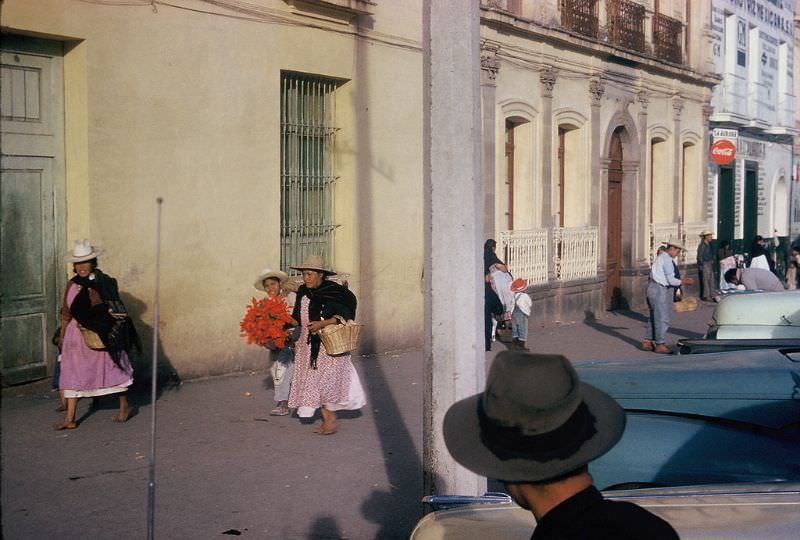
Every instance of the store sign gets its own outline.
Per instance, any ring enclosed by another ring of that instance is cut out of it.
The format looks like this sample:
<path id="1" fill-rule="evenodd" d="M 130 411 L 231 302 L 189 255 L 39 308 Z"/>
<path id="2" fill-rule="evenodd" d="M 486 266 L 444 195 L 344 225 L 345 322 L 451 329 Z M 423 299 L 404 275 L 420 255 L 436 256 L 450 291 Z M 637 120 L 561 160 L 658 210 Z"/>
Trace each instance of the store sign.
<path id="1" fill-rule="evenodd" d="M 711 159 L 718 165 L 726 165 L 730 163 L 735 159 L 736 153 L 736 148 L 733 142 L 727 139 L 720 139 L 713 143 L 710 153 L 711 153 Z"/>

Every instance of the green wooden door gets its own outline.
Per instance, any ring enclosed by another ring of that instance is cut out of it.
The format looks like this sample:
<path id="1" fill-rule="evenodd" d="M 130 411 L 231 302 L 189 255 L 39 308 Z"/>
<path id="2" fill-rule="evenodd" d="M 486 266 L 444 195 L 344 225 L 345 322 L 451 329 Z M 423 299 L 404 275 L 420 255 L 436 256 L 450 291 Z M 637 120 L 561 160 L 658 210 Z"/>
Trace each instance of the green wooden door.
<path id="1" fill-rule="evenodd" d="M 726 240 L 732 244 L 734 233 L 734 169 L 730 168 L 720 168 L 718 178 L 717 219 L 717 233 L 719 241 Z"/>
<path id="2" fill-rule="evenodd" d="M 0 165 L 0 364 L 3 384 L 14 384 L 46 377 L 53 365 L 56 352 L 50 341 L 56 326 L 60 287 L 63 283 L 63 264 L 59 247 L 63 245 L 63 104 L 61 45 L 53 42 L 4 36 L 0 60 L 0 115 L 2 135 Z"/>
<path id="3" fill-rule="evenodd" d="M 757 233 L 758 199 L 758 195 L 757 176 L 758 178 L 757 164 L 751 164 L 749 161 L 745 171 L 744 198 L 743 231 L 743 240 L 745 250 L 749 251 L 752 242 Z"/>

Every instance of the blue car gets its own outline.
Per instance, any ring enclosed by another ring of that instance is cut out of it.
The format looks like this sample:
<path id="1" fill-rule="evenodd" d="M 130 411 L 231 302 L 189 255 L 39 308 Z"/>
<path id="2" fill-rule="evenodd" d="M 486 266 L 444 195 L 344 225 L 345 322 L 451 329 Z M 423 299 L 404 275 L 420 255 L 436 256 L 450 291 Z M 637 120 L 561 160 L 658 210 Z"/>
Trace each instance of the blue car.
<path id="1" fill-rule="evenodd" d="M 599 488 L 606 489 L 748 482 L 800 482 L 800 349 L 753 350 L 617 361 L 578 362 L 575 366 L 582 380 L 603 390 L 615 398 L 627 411 L 627 427 L 622 439 L 609 453 L 590 464 L 590 470 Z"/>

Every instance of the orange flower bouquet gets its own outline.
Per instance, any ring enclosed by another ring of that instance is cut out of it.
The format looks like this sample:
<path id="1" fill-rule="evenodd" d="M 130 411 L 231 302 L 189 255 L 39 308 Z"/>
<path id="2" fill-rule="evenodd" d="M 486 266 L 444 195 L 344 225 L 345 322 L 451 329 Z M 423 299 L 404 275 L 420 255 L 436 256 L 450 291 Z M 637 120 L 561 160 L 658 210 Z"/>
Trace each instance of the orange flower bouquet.
<path id="1" fill-rule="evenodd" d="M 248 344 L 255 344 L 269 348 L 283 348 L 287 342 L 288 336 L 287 326 L 292 322 L 291 316 L 287 312 L 286 305 L 282 299 L 266 298 L 259 300 L 253 298 L 247 309 L 244 317 L 240 323 L 241 335 L 246 338 Z"/>

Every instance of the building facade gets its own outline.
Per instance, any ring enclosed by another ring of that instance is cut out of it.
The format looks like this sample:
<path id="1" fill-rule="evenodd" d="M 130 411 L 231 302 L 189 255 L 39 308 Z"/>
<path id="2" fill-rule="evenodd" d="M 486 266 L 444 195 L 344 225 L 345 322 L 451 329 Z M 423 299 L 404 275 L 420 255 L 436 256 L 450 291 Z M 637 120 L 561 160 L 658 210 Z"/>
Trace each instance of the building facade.
<path id="1" fill-rule="evenodd" d="M 712 4 L 713 59 L 716 71 L 722 75 L 722 82 L 715 90 L 712 104 L 714 111 L 710 119 L 713 142 L 728 139 L 736 150 L 731 162 L 709 163 L 708 209 L 713 218 L 717 239 L 730 241 L 737 252 L 747 253 L 755 236 L 760 235 L 786 250 L 790 233 L 794 137 L 797 133 L 795 112 L 794 49 L 794 3 L 786 0 L 714 0 Z"/>
<path id="2" fill-rule="evenodd" d="M 265 265 L 287 269 L 311 253 L 319 253 L 346 278 L 359 299 L 359 320 L 367 325 L 361 352 L 420 347 L 423 323 L 424 187 L 423 12 L 418 0 L 178 0 L 167 3 L 148 0 L 2 0 L 2 93 L 2 365 L 4 381 L 30 380 L 51 370 L 56 353 L 49 343 L 65 283 L 71 272 L 63 257 L 73 240 L 87 237 L 104 249 L 100 267 L 118 278 L 125 301 L 148 344 L 153 315 L 156 197 L 164 197 L 159 342 L 161 362 L 184 378 L 263 367 L 266 355 L 240 339 L 238 323 L 253 293 L 252 280 Z M 483 225 L 516 276 L 528 278 L 539 321 L 569 320 L 611 308 L 643 305 L 649 263 L 659 242 L 679 238 L 689 247 L 684 263 L 691 264 L 699 232 L 717 218 L 709 197 L 708 124 L 716 75 L 709 4 L 684 0 L 474 0 L 480 2 L 483 195 Z M 454 269 L 453 302 L 459 302 L 458 272 Z"/>
<path id="3" fill-rule="evenodd" d="M 706 204 L 707 128 L 713 85 L 719 80 L 712 74 L 708 27 L 710 14 L 702 2 L 553 0 L 537 1 L 483 0 L 484 110 L 485 227 L 499 238 L 513 275 L 528 278 L 540 315 L 548 320 L 573 320 L 601 310 L 643 305 L 649 263 L 660 242 L 679 238 L 688 246 L 684 263 L 692 263 L 699 232 L 709 224 Z"/>
<path id="4" fill-rule="evenodd" d="M 156 197 L 164 197 L 159 346 L 161 362 L 184 378 L 265 367 L 265 352 L 245 344 L 238 329 L 256 277 L 265 266 L 288 268 L 309 253 L 322 253 L 335 269 L 345 274 L 359 301 L 358 319 L 366 324 L 363 351 L 388 350 L 419 345 L 422 321 L 422 122 L 421 13 L 417 2 L 373 2 L 365 0 L 181 0 L 165 3 L 146 0 L 6 0 L 2 2 L 2 216 L 2 362 L 5 382 L 36 379 L 51 370 L 57 353 L 50 343 L 65 284 L 72 272 L 63 257 L 75 239 L 87 238 L 104 249 L 99 267 L 116 278 L 149 353 L 155 285 Z"/>

